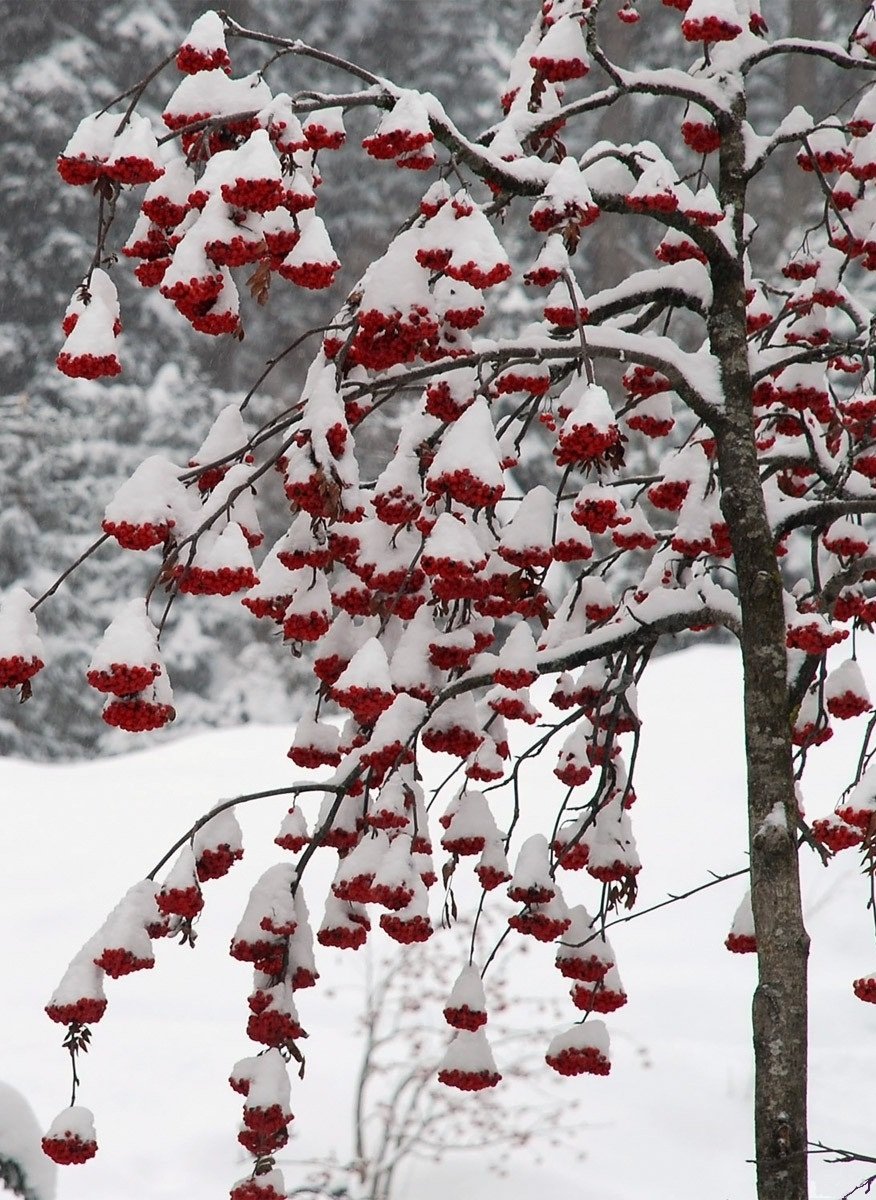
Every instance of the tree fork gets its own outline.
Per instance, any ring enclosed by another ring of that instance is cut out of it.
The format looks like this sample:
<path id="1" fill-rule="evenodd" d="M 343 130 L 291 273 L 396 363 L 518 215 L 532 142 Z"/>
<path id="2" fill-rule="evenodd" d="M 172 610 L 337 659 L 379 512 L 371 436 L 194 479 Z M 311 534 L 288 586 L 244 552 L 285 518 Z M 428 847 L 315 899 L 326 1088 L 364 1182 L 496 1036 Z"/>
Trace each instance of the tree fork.
<path id="1" fill-rule="evenodd" d="M 758 1200 L 808 1200 L 807 1121 L 807 967 L 809 940 L 803 921 L 796 837 L 797 804 L 794 784 L 788 698 L 786 635 L 782 584 L 759 476 L 746 330 L 745 285 L 741 252 L 745 206 L 744 148 L 741 130 L 744 108 L 741 100 L 722 131 L 720 199 L 732 206 L 737 252 L 713 263 L 714 300 L 709 323 L 710 344 L 720 363 L 726 398 L 726 417 L 716 428 L 723 511 L 734 550 L 741 610 L 751 895 L 757 945 L 758 977 L 752 1009 L 755 1080 L 754 1115 Z"/>

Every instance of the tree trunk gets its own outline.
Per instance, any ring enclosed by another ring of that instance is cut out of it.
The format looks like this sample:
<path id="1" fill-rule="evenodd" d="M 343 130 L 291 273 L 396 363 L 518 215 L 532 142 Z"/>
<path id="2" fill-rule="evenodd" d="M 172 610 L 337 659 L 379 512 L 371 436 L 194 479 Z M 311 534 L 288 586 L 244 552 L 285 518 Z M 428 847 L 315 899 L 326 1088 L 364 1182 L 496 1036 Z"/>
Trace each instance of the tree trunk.
<path id="1" fill-rule="evenodd" d="M 734 548 L 741 608 L 751 885 L 758 958 L 758 982 L 753 999 L 753 1036 L 755 1059 L 755 1135 L 758 1200 L 807 1200 L 807 973 L 808 937 L 803 925 L 796 839 L 796 802 L 792 767 L 783 592 L 758 471 L 746 337 L 744 276 L 741 256 L 727 255 L 713 265 L 714 300 L 710 322 L 710 343 L 721 364 L 727 415 L 717 433 L 723 510 Z M 737 245 L 741 245 L 745 198 L 740 127 L 743 105 L 725 125 L 720 166 L 721 203 L 732 205 Z"/>

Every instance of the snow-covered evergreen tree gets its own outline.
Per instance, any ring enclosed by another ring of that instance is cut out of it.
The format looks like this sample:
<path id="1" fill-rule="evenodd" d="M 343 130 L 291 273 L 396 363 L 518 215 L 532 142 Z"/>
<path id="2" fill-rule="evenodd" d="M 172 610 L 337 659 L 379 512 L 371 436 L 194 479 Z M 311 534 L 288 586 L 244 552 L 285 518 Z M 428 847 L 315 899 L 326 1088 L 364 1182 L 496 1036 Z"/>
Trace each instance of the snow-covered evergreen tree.
<path id="1" fill-rule="evenodd" d="M 68 137 L 69 113 L 90 111 L 126 89 L 144 62 L 159 58 L 179 42 L 201 7 L 193 2 L 143 5 L 131 0 L 111 4 L 22 6 L 9 15 L 9 35 L 1 49 L 0 101 L 8 118 L 0 192 L 0 284 L 6 300 L 0 308 L 0 588 L 21 584 L 37 596 L 92 542 L 107 500 L 141 460 L 144 447 L 183 463 L 224 405 L 236 402 L 278 347 L 275 340 L 276 301 L 269 313 L 248 305 L 245 343 L 204 347 L 192 338 L 184 321 L 118 272 L 127 341 L 137 351 L 126 364 L 124 381 L 96 387 L 59 378 L 54 368 L 70 281 L 82 277 L 92 255 L 91 237 L 82 224 L 81 198 L 63 185 L 51 166 Z M 356 4 L 302 5 L 295 18 L 301 36 L 367 59 L 378 71 L 404 60 L 409 84 L 454 89 L 457 112 L 485 114 L 517 35 L 523 5 L 485 4 L 472 14 L 467 3 L 412 3 L 419 19 L 400 21 L 397 4 L 384 0 Z M 111 618 L 113 598 L 122 591 L 135 596 L 149 581 L 143 563 L 111 561 L 104 552 L 81 569 L 76 590 L 58 593 L 44 624 L 53 668 L 51 680 L 20 711 L 0 717 L 0 751 L 35 757 L 68 757 L 124 746 L 122 734 L 95 734 L 99 701 L 80 686 L 91 647 Z M 226 604 L 209 602 L 168 627 L 167 644 L 176 646 L 175 683 L 179 699 L 177 730 L 248 720 L 292 720 L 298 713 L 299 671 L 256 624 L 244 632 L 229 618 Z M 354 168 L 371 198 L 363 209 L 360 191 L 334 178 L 326 183 L 325 206 L 346 259 L 338 295 L 382 248 L 388 234 L 381 216 L 402 182 L 413 204 L 417 181 L 388 177 L 377 163 Z M 284 392 L 300 385 L 307 360 L 306 346 L 287 358 L 248 407 L 251 430 L 282 408 Z M 280 0 L 228 6 L 232 15 L 285 33 L 289 8 Z M 321 300 L 300 294 L 288 327 L 297 331 L 321 322 Z M 331 87 L 339 75 L 319 63 L 306 65 L 300 86 Z M 243 673 L 226 671 L 220 646 L 234 644 Z M 461 29 L 456 56 L 445 54 L 448 26 Z M 280 515 L 267 507 L 267 533 L 280 534 Z M 255 64 L 255 50 L 242 46 L 239 57 Z M 124 219 L 132 225 L 134 210 L 122 198 Z"/>

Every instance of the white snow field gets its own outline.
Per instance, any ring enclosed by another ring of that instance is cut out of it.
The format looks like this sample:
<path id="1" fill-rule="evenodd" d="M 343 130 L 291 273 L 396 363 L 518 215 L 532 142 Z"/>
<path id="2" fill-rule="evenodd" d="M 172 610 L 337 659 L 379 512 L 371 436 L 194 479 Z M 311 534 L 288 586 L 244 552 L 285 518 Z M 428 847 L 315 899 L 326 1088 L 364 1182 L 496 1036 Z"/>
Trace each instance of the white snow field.
<path id="1" fill-rule="evenodd" d="M 419 1167 L 409 1176 L 404 1194 L 436 1200 L 453 1188 L 482 1200 L 528 1200 L 542 1192 L 562 1200 L 744 1200 L 754 1196 L 750 1126 L 752 1091 L 749 1009 L 755 966 L 752 956 L 729 955 L 722 944 L 746 885 L 740 878 L 614 929 L 611 936 L 630 1003 L 606 1019 L 612 1037 L 613 1069 L 608 1079 L 582 1075 L 563 1084 L 586 1102 L 580 1134 L 583 1162 L 550 1149 L 541 1168 L 516 1159 L 509 1179 L 497 1178 L 472 1156 Z M 67 963 L 131 883 L 142 877 L 191 821 L 223 797 L 288 783 L 296 776 L 286 757 L 290 728 L 250 727 L 212 733 L 86 765 L 42 766 L 0 761 L 3 867 L 0 876 L 0 1078 L 26 1095 L 44 1126 L 69 1102 L 69 1065 L 60 1043 L 63 1032 L 42 1010 Z M 227 878 L 208 884 L 196 949 L 158 943 L 156 968 L 108 984 L 109 1007 L 82 1062 L 80 1102 L 94 1110 L 100 1150 L 93 1162 L 59 1170 L 58 1200 L 187 1200 L 225 1195 L 247 1168 L 235 1145 L 241 1104 L 225 1082 L 232 1063 L 252 1050 L 244 1031 L 250 969 L 227 956 L 228 943 L 253 880 L 279 855 L 271 840 L 288 805 L 282 797 L 239 808 L 247 854 Z M 632 819 L 643 865 L 639 908 L 746 864 L 739 670 L 734 649 L 708 646 L 661 658 L 648 669 L 639 693 L 643 729 Z M 805 854 L 806 908 L 812 948 L 811 1136 L 833 1144 L 876 1153 L 876 1009 L 852 996 L 851 980 L 876 968 L 873 924 L 856 851 L 846 851 L 827 869 Z M 299 995 L 302 1022 L 309 1032 L 306 1079 L 293 1079 L 293 1138 L 283 1160 L 349 1152 L 348 1103 L 358 1050 L 351 1028 L 359 990 L 355 953 L 317 949 L 322 982 Z M 853 770 L 865 718 L 843 723 L 831 742 L 814 751 L 804 797 L 810 818 L 829 812 Z M 828 1165 L 816 1158 L 812 1169 L 815 1200 L 837 1199 L 868 1173 L 864 1167 Z M 553 761 L 532 769 L 522 793 L 527 827 L 536 828 Z M 599 886 L 582 872 L 562 878 L 567 900 L 596 906 Z M 546 989 L 566 994 L 549 946 L 536 946 L 527 961 L 542 963 Z M 330 853 L 326 852 L 307 893 L 313 911 L 326 893 Z M 862 666 L 873 680 L 876 660 L 862 640 Z M 295 1187 L 296 1171 L 286 1166 L 286 1187 Z M 318 797 L 303 798 L 311 819 Z"/>

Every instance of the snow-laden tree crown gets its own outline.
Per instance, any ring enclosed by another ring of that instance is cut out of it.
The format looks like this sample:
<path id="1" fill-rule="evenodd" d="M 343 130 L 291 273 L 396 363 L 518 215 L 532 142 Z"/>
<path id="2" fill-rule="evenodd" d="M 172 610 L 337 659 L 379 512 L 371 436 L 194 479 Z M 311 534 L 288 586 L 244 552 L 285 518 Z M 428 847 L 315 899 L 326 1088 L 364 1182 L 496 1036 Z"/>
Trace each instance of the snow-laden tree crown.
<path id="1" fill-rule="evenodd" d="M 610 912 L 636 903 L 635 762 L 641 734 L 635 687 L 662 637 L 717 629 L 739 640 L 745 669 L 752 885 L 726 940 L 732 952 L 758 952 L 761 984 L 789 1002 L 754 1006 L 760 1196 L 778 1196 L 803 1159 L 806 1101 L 781 1090 L 805 1065 L 805 949 L 796 872 L 798 842 L 823 855 L 869 843 L 876 800 L 868 731 L 834 815 L 806 822 L 795 785 L 833 723 L 872 711 L 854 644 L 876 621 L 871 515 L 876 508 L 871 304 L 876 222 L 876 9 L 861 5 L 839 41 L 773 37 L 755 0 L 665 0 L 662 7 L 583 0 L 543 0 L 514 59 L 490 126 L 463 129 L 433 92 L 403 87 L 325 49 L 206 12 L 174 53 L 115 103 L 81 121 L 57 161 L 62 180 L 93 194 L 99 211 L 96 250 L 66 310 L 57 368 L 73 380 L 123 377 L 127 353 L 115 279 L 131 265 L 139 283 L 205 337 L 240 338 L 247 295 L 277 314 L 278 350 L 247 396 L 225 407 L 184 463 L 152 454 L 107 501 L 100 537 L 155 566 L 146 596 L 123 597 L 86 673 L 108 724 L 137 733 L 165 726 L 176 713 L 162 634 L 179 610 L 206 595 L 232 597 L 310 669 L 312 703 L 288 753 L 297 773 L 277 790 L 294 801 L 275 840 L 286 854 L 256 884 L 231 939 L 231 955 L 254 968 L 245 1029 L 260 1051 L 235 1066 L 230 1083 L 245 1099 L 240 1141 L 254 1158 L 253 1173 L 231 1191 L 235 1200 L 274 1200 L 284 1189 L 272 1156 L 285 1145 L 292 1116 L 287 1062 L 300 1056 L 295 991 L 319 982 L 313 943 L 355 950 L 375 924 L 402 945 L 432 936 L 441 891 L 448 916 L 461 896 L 478 910 L 500 888 L 518 905 L 506 935 L 556 943 L 558 971 L 571 983 L 570 1025 L 544 1049 L 547 1066 L 562 1074 L 607 1074 L 612 1060 L 604 1015 L 626 1002 L 604 926 Z M 244 853 L 231 802 L 206 815 L 120 903 L 75 959 L 47 1008 L 75 1054 L 105 1011 L 104 980 L 153 966 L 155 937 L 191 938 L 208 886 Z M 417 211 L 389 217 L 384 245 L 337 309 L 306 329 L 295 322 L 298 297 L 330 288 L 342 265 L 319 189 L 335 170 L 354 188 L 357 154 L 424 177 Z M 477 1091 L 499 1083 L 489 1030 L 489 948 L 473 941 L 444 1013 L 456 1033 L 437 1077 L 450 1087 Z M 748 103 L 776 63 L 792 56 L 839 76 L 849 100 L 828 115 L 794 106 L 774 127 L 756 127 Z M 0 683 L 28 692 L 45 661 L 35 620 L 43 601 L 14 589 L 0 610 Z M 251 420 L 249 402 L 285 355 L 306 344 L 312 359 L 303 384 L 267 422 Z M 97 1148 L 89 1113 L 75 1106 L 60 1115 L 43 1144 L 56 1161 L 85 1161 Z M 606 51 L 652 22 L 670 30 L 674 66 L 624 67 Z M 647 231 L 654 258 L 593 289 L 587 258 L 621 248 L 629 228 Z M 783 245 L 762 244 L 761 183 L 795 155 L 795 195 L 768 216 Z M 520 787 L 521 763 L 539 754 L 553 761 L 554 793 L 530 797 Z M 305 893 L 311 856 L 336 851 L 338 866 L 327 902 Z M 288 529 L 266 550 L 258 512 L 280 493 L 292 509 Z M 295 90 L 297 64 L 313 58 L 336 72 L 333 91 Z M 636 137 L 656 103 L 672 116 L 665 144 Z M 252 42 L 266 55 L 260 72 L 237 73 L 235 50 Z M 347 146 L 346 121 L 365 110 L 374 124 L 357 150 Z M 140 211 L 133 229 L 118 229 L 117 205 L 135 187 Z M 599 119 L 623 112 L 623 139 L 592 136 Z M 520 837 L 521 811 L 537 803 L 542 833 Z M 860 998 L 876 1002 L 873 976 L 854 982 Z M 774 1062 L 778 1042 L 798 1058 Z M 161 119 L 140 112 L 148 96 Z"/>

